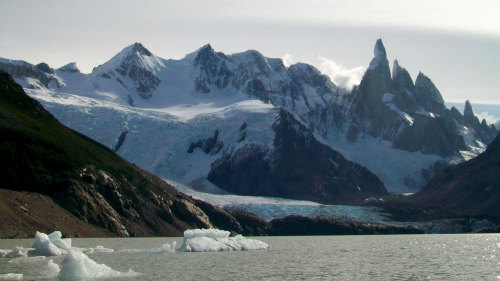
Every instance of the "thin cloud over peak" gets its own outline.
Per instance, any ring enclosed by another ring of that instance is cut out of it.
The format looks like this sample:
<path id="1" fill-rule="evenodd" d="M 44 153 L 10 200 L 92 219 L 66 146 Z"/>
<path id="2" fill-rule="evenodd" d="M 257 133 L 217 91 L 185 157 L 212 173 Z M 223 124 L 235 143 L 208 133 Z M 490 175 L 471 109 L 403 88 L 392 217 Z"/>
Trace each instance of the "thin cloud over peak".
<path id="1" fill-rule="evenodd" d="M 361 80 L 366 68 L 362 66 L 355 67 L 351 68 L 346 67 L 339 63 L 338 63 L 331 59 L 326 58 L 320 55 L 318 55 L 317 59 L 319 62 L 318 66 L 320 71 L 324 74 L 330 77 L 331 80 L 337 85 L 344 88 L 351 90 L 354 86 L 359 84 Z"/>

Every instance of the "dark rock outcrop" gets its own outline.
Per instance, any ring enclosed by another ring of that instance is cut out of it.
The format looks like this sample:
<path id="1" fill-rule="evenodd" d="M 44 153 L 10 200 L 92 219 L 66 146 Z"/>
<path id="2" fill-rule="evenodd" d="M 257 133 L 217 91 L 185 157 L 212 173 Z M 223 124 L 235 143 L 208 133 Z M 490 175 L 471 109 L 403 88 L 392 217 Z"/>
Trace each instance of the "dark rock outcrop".
<path id="1" fill-rule="evenodd" d="M 343 156 L 326 145 L 319 142 L 308 129 L 285 110 L 281 110 L 277 122 L 272 126 L 275 132 L 274 147 L 272 152 L 253 144 L 247 144 L 231 153 L 227 153 L 215 162 L 213 164 L 207 178 L 215 184 L 231 192 L 244 195 L 253 195 L 276 196 L 288 198 L 301 199 L 327 203 L 342 203 L 358 201 L 368 197 L 387 195 L 387 190 L 379 179 L 364 167 L 347 160 Z"/>
<path id="2" fill-rule="evenodd" d="M 498 131 L 493 125 L 489 127 L 484 118 L 481 123 L 474 113 L 471 105 L 468 99 L 465 103 L 464 110 L 463 119 L 460 120 L 460 123 L 472 129 L 473 132 L 481 138 L 479 139 L 485 143 L 485 144 L 489 144 L 495 137 Z"/>
<path id="3" fill-rule="evenodd" d="M 374 51 L 375 55 L 363 77 L 359 86 L 353 89 L 351 97 L 354 111 L 348 112 L 347 121 L 348 126 L 347 139 L 354 142 L 360 133 L 365 132 L 376 138 L 381 138 L 392 142 L 394 147 L 412 152 L 418 151 L 427 154 L 433 154 L 443 156 L 450 156 L 467 149 L 465 142 L 456 123 L 472 128 L 474 137 L 485 143 L 489 143 L 493 137 L 487 124 L 480 125 L 479 120 L 473 115 L 471 106 L 466 104 L 466 109 L 463 116 L 455 108 L 447 109 L 439 90 L 429 78 L 420 72 L 414 84 L 407 70 L 400 66 L 397 59 L 394 63 L 393 72 L 391 77 L 385 49 L 381 40 L 377 40 Z"/>
<path id="4" fill-rule="evenodd" d="M 218 139 L 219 133 L 218 129 L 217 128 L 214 132 L 214 136 L 199 140 L 195 143 L 191 143 L 187 151 L 189 153 L 193 153 L 194 149 L 198 148 L 202 150 L 205 154 L 208 154 L 213 155 L 219 153 L 222 148 L 224 145 L 224 143 Z"/>
<path id="5" fill-rule="evenodd" d="M 124 77 L 127 76 L 131 79 L 137 88 L 136 89 L 137 93 L 144 99 L 148 99 L 151 98 L 154 91 L 160 83 L 162 81 L 157 77 L 156 77 L 154 72 L 143 65 L 141 56 L 145 56 L 149 57 L 153 56 L 151 52 L 145 48 L 141 43 L 135 43 L 131 48 L 130 52 L 124 57 L 119 67 L 115 71 Z"/>

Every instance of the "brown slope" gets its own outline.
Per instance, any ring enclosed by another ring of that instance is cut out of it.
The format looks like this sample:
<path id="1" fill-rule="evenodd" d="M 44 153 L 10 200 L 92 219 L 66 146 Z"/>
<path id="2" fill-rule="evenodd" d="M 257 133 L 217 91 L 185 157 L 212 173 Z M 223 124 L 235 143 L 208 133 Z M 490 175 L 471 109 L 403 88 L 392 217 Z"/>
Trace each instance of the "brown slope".
<path id="1" fill-rule="evenodd" d="M 174 188 L 158 178 L 127 162 L 102 145 L 62 125 L 36 101 L 27 96 L 8 74 L 0 71 L 0 189 L 3 195 L 0 199 L 2 210 L 0 216 L 0 237 L 24 237 L 34 235 L 33 229 L 37 228 L 49 231 L 51 227 L 67 230 L 68 235 L 93 236 L 111 235 L 126 236 L 166 236 L 181 235 L 184 229 L 218 227 L 212 220 L 217 220 L 217 216 L 232 217 L 229 213 L 210 205 L 202 206 L 211 213 L 211 219 L 197 206 L 198 202 L 178 192 Z M 237 232 L 246 233 L 235 218 L 224 228 Z M 81 228 L 70 231 L 76 224 L 81 224 Z M 22 211 L 32 215 L 28 217 L 21 215 Z M 20 223 L 15 227 L 15 217 Z M 9 232 L 13 227 L 17 228 L 15 232 Z M 51 215 L 59 217 L 53 221 Z M 7 190 L 24 192 L 11 192 Z"/>
<path id="2" fill-rule="evenodd" d="M 486 151 L 475 158 L 455 166 L 449 167 L 445 169 L 434 177 L 431 180 L 420 192 L 415 195 L 414 202 L 422 210 L 432 217 L 467 217 L 486 218 L 500 223 L 500 133 L 488 147 Z"/>

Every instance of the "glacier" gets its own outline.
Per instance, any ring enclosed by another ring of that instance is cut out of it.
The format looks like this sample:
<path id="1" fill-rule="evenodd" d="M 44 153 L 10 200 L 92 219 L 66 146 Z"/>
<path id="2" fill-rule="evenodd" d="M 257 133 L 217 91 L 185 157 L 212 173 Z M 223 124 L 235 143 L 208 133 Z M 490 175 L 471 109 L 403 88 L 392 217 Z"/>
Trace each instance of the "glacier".
<path id="1" fill-rule="evenodd" d="M 190 186 L 184 185 L 174 181 L 166 179 L 166 181 L 179 191 L 188 195 L 196 199 L 202 200 L 224 209 L 248 212 L 253 213 L 268 221 L 292 215 L 296 215 L 314 218 L 318 217 L 323 218 L 334 218 L 348 221 L 369 222 L 394 223 L 378 207 L 366 206 L 334 205 L 322 204 L 315 202 L 272 197 L 254 196 L 244 196 L 231 194 L 218 189 L 209 182 L 205 180 L 198 183 L 201 190 L 209 189 L 209 192 L 195 190 Z"/>

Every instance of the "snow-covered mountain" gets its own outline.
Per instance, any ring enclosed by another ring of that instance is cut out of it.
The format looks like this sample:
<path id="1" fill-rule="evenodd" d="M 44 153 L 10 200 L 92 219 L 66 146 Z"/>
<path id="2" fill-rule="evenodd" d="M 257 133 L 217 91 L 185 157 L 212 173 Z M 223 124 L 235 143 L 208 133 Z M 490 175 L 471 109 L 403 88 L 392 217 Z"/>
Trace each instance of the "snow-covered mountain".
<path id="1" fill-rule="evenodd" d="M 154 55 L 138 42 L 130 46 L 88 74 L 81 74 L 73 62 L 54 71 L 45 64 L 33 65 L 20 61 L 0 60 L 0 68 L 12 74 L 31 96 L 37 99 L 64 124 L 106 145 L 128 160 L 162 177 L 176 180 L 203 189 L 210 185 L 207 179 L 224 189 L 243 194 L 278 196 L 326 202 L 344 202 L 382 195 L 388 192 L 412 192 L 423 184 L 438 167 L 472 157 L 483 151 L 496 134 L 495 128 L 475 120 L 471 109 L 467 106 L 463 115 L 454 108 L 447 109 L 439 92 L 430 79 L 421 73 L 414 83 L 407 71 L 395 61 L 391 74 L 383 42 L 378 40 L 375 46 L 375 55 L 359 86 L 350 91 L 338 87 L 311 65 L 300 63 L 285 68 L 281 59 L 267 58 L 255 50 L 226 56 L 207 45 L 179 60 L 165 60 Z"/>

